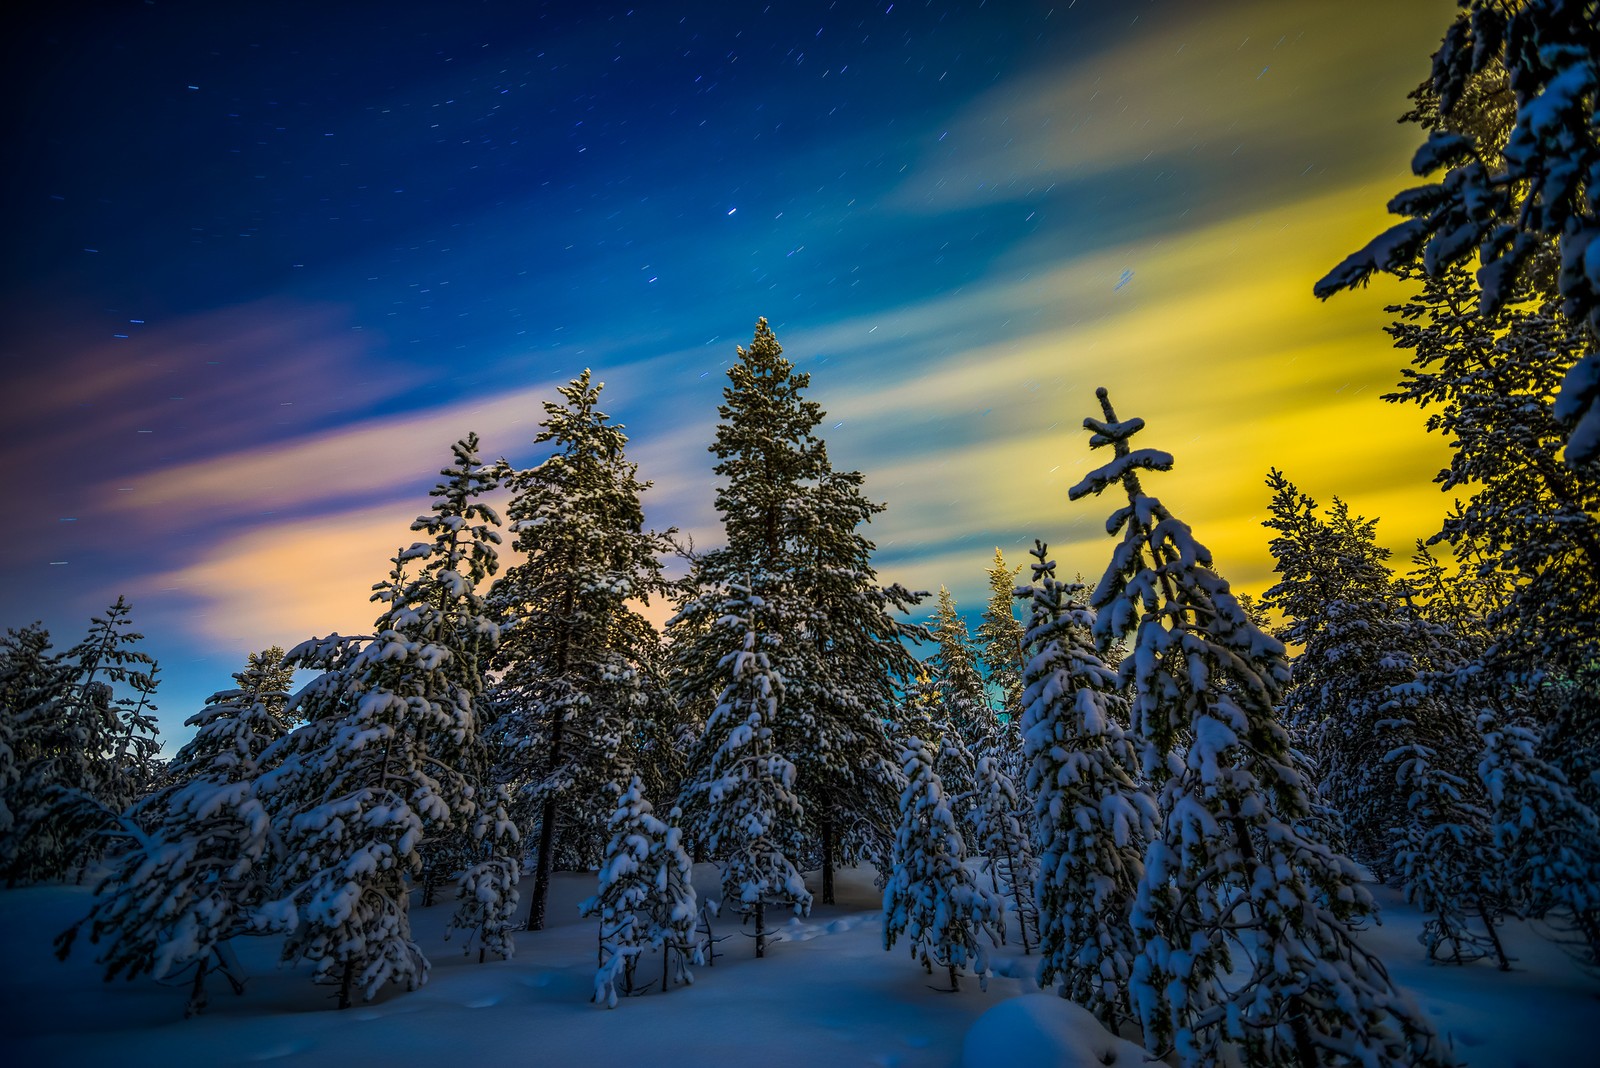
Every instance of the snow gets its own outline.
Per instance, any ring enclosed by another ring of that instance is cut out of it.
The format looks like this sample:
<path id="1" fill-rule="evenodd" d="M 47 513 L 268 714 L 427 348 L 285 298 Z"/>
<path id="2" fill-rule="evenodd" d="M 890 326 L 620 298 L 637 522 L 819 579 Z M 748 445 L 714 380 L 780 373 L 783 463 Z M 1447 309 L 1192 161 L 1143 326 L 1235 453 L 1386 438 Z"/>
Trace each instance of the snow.
<path id="1" fill-rule="evenodd" d="M 1007 1000 L 986 1011 L 968 1031 L 963 1042 L 961 1068 L 1024 1068 L 1047 1065 L 1062 1068 L 1092 1068 L 1103 1065 L 1141 1066 L 1147 1061 L 1142 1047 L 1108 1033 L 1087 1009 L 1049 993 L 1033 993 Z"/>
<path id="2" fill-rule="evenodd" d="M 182 1064 L 303 1066 L 459 1062 L 464 1054 L 484 1063 L 641 1064 L 747 1065 L 758 1046 L 764 1068 L 875 1065 L 909 1068 L 1093 1066 L 1115 1048 L 1115 1064 L 1142 1065 L 1135 1046 L 1119 1045 L 1068 1002 L 1035 992 L 1032 963 L 1015 944 L 997 949 L 987 994 L 967 983 L 958 994 L 883 945 L 878 893 L 869 869 L 840 872 L 835 906 L 817 904 L 810 919 L 777 926 L 767 959 L 758 961 L 731 916 L 715 921 L 718 954 L 714 966 L 698 969 L 693 987 L 623 999 L 611 1013 L 589 1004 L 595 965 L 595 923 L 578 917 L 577 903 L 595 891 L 594 875 L 558 873 L 552 882 L 548 930 L 518 933 L 515 959 L 481 964 L 442 938 L 454 904 L 412 909 L 414 936 L 434 963 L 426 985 L 411 993 L 388 986 L 374 1001 L 335 1011 L 332 988 L 311 984 L 309 966 L 276 968 L 277 939 L 237 939 L 233 944 L 249 977 L 246 994 L 235 998 L 218 976 L 206 1014 L 184 1021 L 185 988 L 142 980 L 104 984 L 84 945 L 63 965 L 52 959 L 51 938 L 88 910 L 89 887 L 44 886 L 0 892 L 0 937 L 8 965 L 0 974 L 0 1063 L 38 1065 L 116 1064 L 120 1068 Z M 1377 887 L 1385 923 L 1361 936 L 1442 1030 L 1452 1034 L 1458 1054 L 1477 1068 L 1567 1068 L 1592 1063 L 1592 1022 L 1600 978 L 1577 964 L 1536 925 L 1509 923 L 1501 930 L 1517 963 L 1507 974 L 1482 961 L 1461 968 L 1426 964 L 1416 939 L 1422 920 L 1394 891 Z M 698 864 L 694 880 L 716 898 L 718 870 Z M 643 979 L 659 974 L 660 956 L 647 950 L 638 968 Z"/>

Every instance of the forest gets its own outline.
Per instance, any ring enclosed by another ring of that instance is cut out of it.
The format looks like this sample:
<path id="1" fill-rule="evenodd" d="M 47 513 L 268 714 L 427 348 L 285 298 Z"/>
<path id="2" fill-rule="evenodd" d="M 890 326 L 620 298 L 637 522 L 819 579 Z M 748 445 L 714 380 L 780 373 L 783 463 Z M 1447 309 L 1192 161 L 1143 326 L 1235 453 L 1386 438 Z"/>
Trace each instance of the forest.
<path id="1" fill-rule="evenodd" d="M 1508 920 L 1540 919 L 1600 965 L 1600 285 L 1593 16 L 1552 0 L 1512 8 L 1481 1 L 1448 34 L 1410 117 L 1427 135 L 1414 166 L 1437 179 L 1391 202 L 1401 220 L 1318 283 L 1321 298 L 1387 271 L 1409 285 L 1386 328 L 1404 365 L 1386 402 L 1414 407 L 1451 450 L 1436 487 L 1454 501 L 1438 530 L 1398 565 L 1344 500 L 1316 501 L 1272 466 L 1259 489 L 1275 580 L 1259 599 L 1235 594 L 1201 537 L 1153 493 L 1175 463 L 1133 398 L 1100 391 L 1078 412 L 1096 465 L 1068 495 L 1107 516 L 1104 572 L 1086 581 L 1060 573 L 1043 532 L 1026 564 L 995 553 L 975 629 L 948 594 L 880 583 L 867 530 L 882 509 L 859 472 L 835 470 L 820 432 L 825 414 L 764 318 L 727 373 L 713 442 L 722 543 L 705 549 L 645 523 L 646 482 L 588 370 L 545 403 L 532 468 L 484 456 L 473 433 L 452 444 L 434 491 L 375 585 L 372 629 L 260 650 L 187 722 L 195 733 L 166 761 L 149 710 L 160 677 L 120 598 L 64 651 L 39 624 L 11 629 L 0 643 L 0 872 L 10 886 L 91 880 L 92 908 L 54 940 L 58 955 L 92 954 L 108 978 L 185 976 L 189 1013 L 202 1013 L 238 939 L 271 938 L 343 1007 L 426 982 L 431 964 L 412 935 L 411 911 L 453 900 L 452 926 L 481 960 L 507 957 L 544 927 L 556 872 L 594 872 L 595 1003 L 611 1007 L 649 985 L 685 986 L 716 951 L 712 923 L 746 929 L 760 958 L 781 918 L 833 902 L 841 871 L 877 873 L 885 944 L 948 989 L 988 978 L 990 949 L 1009 936 L 1037 959 L 1037 980 L 1158 1057 L 1183 1065 L 1446 1065 L 1458 1055 L 1357 936 L 1374 918 L 1373 882 L 1396 887 L 1426 917 L 1420 953 L 1440 965 L 1513 964 L 1498 933 Z M 689 874 L 706 861 L 719 869 L 721 914 L 704 909 Z M 660 632 L 642 610 L 661 603 L 672 616 Z"/>

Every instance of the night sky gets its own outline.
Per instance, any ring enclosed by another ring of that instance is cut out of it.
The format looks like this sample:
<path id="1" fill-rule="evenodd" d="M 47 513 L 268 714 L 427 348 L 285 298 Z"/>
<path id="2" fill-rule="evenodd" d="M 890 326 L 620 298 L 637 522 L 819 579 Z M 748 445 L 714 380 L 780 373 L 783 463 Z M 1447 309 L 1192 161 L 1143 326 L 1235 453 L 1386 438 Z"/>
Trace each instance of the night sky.
<path id="1" fill-rule="evenodd" d="M 1381 331 L 1393 287 L 1315 302 L 1312 281 L 1382 227 L 1420 133 L 1395 123 L 1451 16 L 1450 0 L 1194 3 L 1187 0 L 804 3 L 397 3 L 64 3 L 9 22 L 3 64 L 8 85 L 0 455 L 13 510 L 0 563 L 0 626 L 44 620 L 64 648 L 121 592 L 166 676 L 158 701 L 168 748 L 187 735 L 180 723 L 257 648 L 370 625 L 369 588 L 403 544 L 453 440 L 476 429 L 487 454 L 530 465 L 541 401 L 587 366 L 606 384 L 604 409 L 628 426 L 651 521 L 715 543 L 710 444 L 725 370 L 764 314 L 829 413 L 823 429 L 836 467 L 860 469 L 887 511 L 870 527 L 883 579 L 952 590 L 965 609 L 980 609 L 994 546 L 1022 564 L 1035 536 L 1051 542 L 1063 572 L 1098 576 L 1109 555 L 1103 499 L 1068 505 L 1064 492 L 1092 463 L 1081 421 L 1105 384 L 1122 414 L 1148 420 L 1141 444 L 1175 452 L 1179 469 L 1146 485 L 1195 528 L 1235 587 L 1258 593 L 1268 582 L 1263 477 L 1276 464 L 1319 499 L 1343 495 L 1399 550 L 1434 530 L 1448 503 L 1428 483 L 1445 455 L 1416 412 L 1379 402 L 1404 361 Z"/>

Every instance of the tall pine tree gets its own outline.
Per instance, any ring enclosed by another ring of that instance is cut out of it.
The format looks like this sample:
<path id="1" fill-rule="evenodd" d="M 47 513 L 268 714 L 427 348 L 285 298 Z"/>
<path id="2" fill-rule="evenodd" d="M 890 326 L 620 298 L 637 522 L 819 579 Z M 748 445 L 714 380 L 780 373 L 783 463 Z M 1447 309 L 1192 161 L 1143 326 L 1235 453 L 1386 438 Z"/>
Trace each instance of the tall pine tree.
<path id="1" fill-rule="evenodd" d="M 1143 852 L 1157 830 L 1154 798 L 1136 781 L 1137 757 L 1122 727 L 1127 712 L 1116 675 L 1091 648 L 1092 612 L 1077 598 L 1083 589 L 1060 582 L 1043 543 L 1036 542 L 1028 646 L 1035 651 L 1024 676 L 1022 735 L 1028 766 L 1027 787 L 1033 798 L 1034 849 L 1040 859 L 1037 892 L 1040 921 L 1040 985 L 1055 984 L 1060 993 L 1088 1009 L 1112 1030 L 1135 1017 L 1128 986 L 1141 943 L 1131 928 L 1131 915 L 1143 870 Z"/>
<path id="2" fill-rule="evenodd" d="M 276 888 L 283 907 L 294 908 L 298 919 L 284 947 L 284 960 L 312 962 L 316 981 L 340 984 L 339 1005 L 346 1008 L 358 986 L 369 1000 L 386 981 L 414 988 L 426 980 L 429 963 L 410 936 L 409 892 L 421 875 L 426 843 L 462 839 L 482 844 L 489 863 L 506 870 L 516 832 L 495 791 L 485 789 L 480 718 L 484 709 L 484 673 L 500 633 L 477 589 L 497 570 L 498 515 L 478 498 L 496 486 L 499 470 L 479 461 L 475 434 L 453 445 L 453 461 L 432 493 L 436 504 L 412 527 L 433 537 L 396 554 L 389 579 L 375 586 L 374 599 L 385 605 L 370 640 L 354 643 L 337 638 L 306 643 L 289 655 L 297 663 L 325 670 L 297 699 L 309 722 L 278 744 L 283 763 L 261 777 L 260 788 L 286 849 Z M 423 562 L 414 576 L 406 566 Z"/>
<path id="3" fill-rule="evenodd" d="M 494 661 L 501 674 L 494 693 L 499 716 L 492 733 L 502 776 L 513 783 L 538 835 L 528 922 L 530 931 L 543 928 L 550 879 L 563 827 L 569 836 L 604 843 L 605 784 L 630 773 L 639 713 L 661 702 L 652 696 L 656 632 L 632 605 L 666 589 L 659 558 L 672 547 L 666 536 L 646 531 L 640 497 L 650 484 L 637 479 L 637 465 L 625 459 L 625 430 L 597 407 L 602 387 L 587 371 L 559 390 L 563 403 L 547 402 L 537 444 L 551 443 L 554 453 L 540 465 L 507 478 L 514 495 L 508 512 L 516 535 L 513 547 L 525 557 L 496 582 L 489 599 L 496 616 L 511 625 Z"/>
<path id="4" fill-rule="evenodd" d="M 820 405 L 802 397 L 810 378 L 787 361 L 767 322 L 761 319 L 749 349 L 740 346 L 720 410 L 714 451 L 719 485 L 716 501 L 728 544 L 694 557 L 687 595 L 669 628 L 677 697 L 691 719 L 709 716 L 726 683 L 725 658 L 742 650 L 743 634 L 716 624 L 743 605 L 752 585 L 758 585 L 772 669 L 783 679 L 782 699 L 770 719 L 777 750 L 796 767 L 796 789 L 822 870 L 822 900 L 831 900 L 834 865 L 885 853 L 891 832 L 886 816 L 899 792 L 899 772 L 884 726 L 895 704 L 895 682 L 915 667 L 901 639 L 920 633 L 892 616 L 916 603 L 918 597 L 898 585 L 879 587 L 870 559 L 874 546 L 858 529 L 883 507 L 864 498 L 859 473 L 834 471 L 816 429 L 823 417 Z M 690 777 L 705 782 L 707 763 L 722 741 L 709 732 L 697 748 Z M 704 826 L 703 797 L 685 795 L 685 809 Z"/>
<path id="5" fill-rule="evenodd" d="M 1105 648 L 1131 633 L 1131 649 L 1121 665 L 1122 683 L 1135 689 L 1130 722 L 1143 752 L 1142 765 L 1159 785 L 1163 833 L 1151 843 L 1131 922 L 1143 945 L 1133 971 L 1134 999 L 1152 1052 L 1174 1051 L 1183 1064 L 1212 1064 L 1231 1057 L 1259 1065 L 1415 1065 L 1447 1062 L 1428 1021 L 1390 982 L 1383 967 L 1354 941 L 1353 926 L 1373 910 L 1354 864 L 1296 830 L 1310 812 L 1307 790 L 1274 709 L 1290 675 L 1282 644 L 1250 624 L 1207 550 L 1181 521 L 1142 489 L 1138 472 L 1170 470 L 1172 455 L 1128 445 L 1144 421 L 1118 419 L 1101 388 L 1102 418 L 1085 419 L 1093 448 L 1113 446 L 1114 457 L 1069 490 L 1073 500 L 1119 486 L 1128 499 L 1108 520 L 1107 532 L 1123 536 L 1092 599 L 1096 640 Z"/>

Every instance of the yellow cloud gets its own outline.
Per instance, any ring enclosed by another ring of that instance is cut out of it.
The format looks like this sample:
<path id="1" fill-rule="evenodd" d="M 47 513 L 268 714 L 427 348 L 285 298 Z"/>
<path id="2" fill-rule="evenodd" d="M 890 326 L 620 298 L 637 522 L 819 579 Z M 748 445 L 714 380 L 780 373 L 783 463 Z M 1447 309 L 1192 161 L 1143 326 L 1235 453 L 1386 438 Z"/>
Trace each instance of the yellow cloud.
<path id="1" fill-rule="evenodd" d="M 1119 169 L 1202 155 L 1225 169 L 1239 148 L 1267 151 L 1280 158 L 1291 145 L 1313 148 L 1336 137 L 1346 156 L 1353 145 L 1369 162 L 1416 140 L 1393 126 L 1405 94 L 1428 74 L 1428 56 L 1450 21 L 1454 6 L 1447 0 L 1395 3 L 1390 0 L 1261 0 L 1239 5 L 1192 4 L 1164 14 L 1159 24 L 1107 50 L 1006 83 L 962 110 L 899 193 L 897 202 L 908 209 L 936 211 L 977 203 L 1030 197 L 1058 183 L 1081 181 Z M 1417 41 L 1417 49 L 1370 47 L 1377 26 L 1390 42 Z"/>
<path id="2" fill-rule="evenodd" d="M 194 602 L 195 610 L 186 621 L 190 630 L 242 659 L 246 653 L 275 643 L 288 647 L 314 635 L 368 633 L 379 609 L 368 601 L 372 584 L 385 578 L 387 558 L 418 539 L 409 530 L 410 522 L 427 507 L 399 502 L 263 527 L 228 539 L 190 565 L 146 579 L 147 588 L 179 592 Z"/>
<path id="3" fill-rule="evenodd" d="M 1379 402 L 1405 360 L 1379 331 L 1394 284 L 1320 304 L 1309 293 L 1311 279 L 1383 220 L 1365 186 L 1177 236 L 1142 254 L 1135 283 L 1113 292 L 1109 272 L 1136 250 L 1112 249 L 1022 277 L 997 277 L 958 296 L 794 334 L 791 355 L 838 352 L 847 358 L 819 367 L 812 394 L 831 412 L 823 431 L 837 466 L 863 469 L 869 495 L 891 506 L 867 530 L 882 548 L 884 578 L 931 590 L 947 584 L 965 604 L 985 596 L 983 573 L 996 542 L 1019 564 L 1034 536 L 1050 542 L 1064 573 L 1097 577 L 1111 551 L 1102 524 L 1114 501 L 1066 502 L 1066 490 L 1103 457 L 1089 452 L 1080 421 L 1096 411 L 1093 388 L 1107 385 L 1120 414 L 1148 420 L 1140 443 L 1175 453 L 1176 471 L 1146 482 L 1215 551 L 1220 569 L 1241 589 L 1258 590 L 1271 579 L 1262 519 L 1266 468 L 1278 465 L 1315 497 L 1342 495 L 1360 512 L 1383 516 L 1383 540 L 1402 554 L 1415 537 L 1433 532 L 1446 504 L 1428 483 L 1444 459 L 1444 444 L 1422 433 L 1420 414 Z M 230 640 L 248 625 L 243 648 L 331 629 L 366 627 L 374 614 L 363 596 L 426 502 L 420 494 L 406 502 L 266 526 L 224 541 L 196 563 L 157 581 L 189 590 L 204 607 L 193 621 L 198 632 Z M 489 453 L 531 441 L 549 387 L 369 423 L 284 446 L 208 461 L 150 477 L 133 503 L 145 508 L 203 498 L 213 507 L 288 507 L 422 481 L 442 464 L 444 443 L 473 427 L 485 434 Z M 645 499 L 652 524 L 681 526 L 703 549 L 721 537 L 711 505 L 714 407 L 700 418 L 629 444 L 642 476 L 658 483 Z M 999 303 L 1023 313 L 1068 304 L 1093 310 L 1076 321 L 926 362 L 917 374 L 873 363 L 871 323 L 954 329 L 980 321 Z M 616 368 L 610 399 L 644 403 L 643 383 L 657 381 L 650 365 Z"/>
<path id="4" fill-rule="evenodd" d="M 1263 477 L 1275 465 L 1321 501 L 1338 493 L 1364 514 L 1381 516 L 1380 536 L 1403 557 L 1416 537 L 1433 533 L 1447 504 L 1429 483 L 1446 458 L 1444 442 L 1423 432 L 1420 413 L 1380 402 L 1407 360 L 1381 332 L 1384 303 L 1398 299 L 1401 287 L 1391 282 L 1323 304 L 1310 297 L 1311 280 L 1382 223 L 1381 206 L 1363 186 L 1178 236 L 1142 254 L 1136 283 L 1113 293 L 1110 266 L 1128 261 L 1128 247 L 1067 262 L 1020 283 L 998 278 L 963 299 L 976 312 L 992 291 L 1013 302 L 1099 304 L 1098 317 L 929 361 L 920 374 L 836 391 L 822 378 L 816 393 L 843 426 L 829 433 L 836 463 L 863 468 L 870 493 L 891 503 L 872 528 L 879 545 L 918 559 L 890 576 L 926 587 L 947 584 L 965 600 L 982 595 L 983 571 L 995 540 L 1015 557 L 1035 535 L 1051 542 L 1063 568 L 1097 576 L 1111 550 L 1101 526 L 1114 501 L 1066 502 L 1066 489 L 1105 458 L 1087 447 L 1081 419 L 1099 414 L 1093 388 L 1104 384 L 1122 417 L 1140 416 L 1149 424 L 1138 443 L 1175 453 L 1175 471 L 1145 483 L 1213 549 L 1220 568 L 1239 588 L 1258 590 L 1269 581 Z M 945 545 L 965 537 L 973 546 L 962 573 L 936 575 L 929 568 L 953 560 Z M 845 323 L 829 330 L 836 339 L 860 337 L 862 323 Z M 920 308 L 890 316 L 915 322 Z"/>

